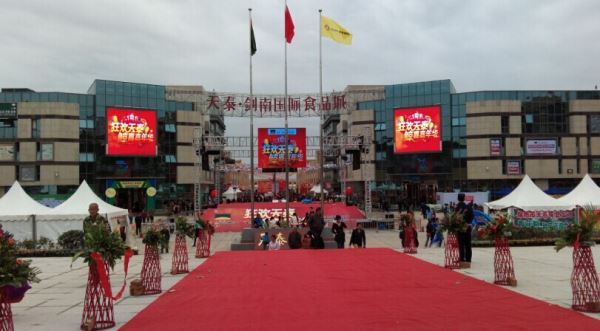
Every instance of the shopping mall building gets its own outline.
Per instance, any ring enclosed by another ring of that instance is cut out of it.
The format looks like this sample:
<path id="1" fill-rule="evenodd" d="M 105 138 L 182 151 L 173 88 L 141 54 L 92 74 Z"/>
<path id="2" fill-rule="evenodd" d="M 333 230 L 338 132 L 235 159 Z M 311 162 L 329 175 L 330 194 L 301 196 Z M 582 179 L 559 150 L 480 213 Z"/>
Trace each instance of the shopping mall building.
<path id="1" fill-rule="evenodd" d="M 360 200 L 369 182 L 375 203 L 384 197 L 393 204 L 404 199 L 409 205 L 433 200 L 437 191 L 491 191 L 491 198 L 505 195 L 526 172 L 543 189 L 552 194 L 560 194 L 570 190 L 585 173 L 600 177 L 600 92 L 595 90 L 583 91 L 493 91 L 457 92 L 450 80 L 433 81 L 380 86 L 348 86 L 344 91 L 348 112 L 325 115 L 324 134 L 328 136 L 365 136 L 359 162 L 341 162 L 347 151 L 327 152 L 327 163 L 339 166 L 326 168 L 326 188 L 342 191 L 342 185 L 350 186 Z M 204 196 L 215 182 L 215 171 L 199 171 L 195 149 L 192 143 L 195 127 L 208 136 L 222 136 L 225 132 L 224 116 L 200 111 L 206 104 L 208 93 L 200 86 L 164 86 L 101 80 L 95 80 L 86 93 L 37 92 L 20 88 L 3 88 L 0 93 L 0 195 L 17 179 L 36 199 L 63 200 L 84 178 L 99 195 L 121 206 L 130 208 L 137 203 L 148 209 L 162 209 L 169 201 L 177 199 L 192 201 L 194 186 L 199 176 Z M 404 121 L 420 117 L 423 128 L 409 133 L 415 145 L 403 151 L 397 136 L 408 137 Z M 424 128 L 423 109 L 433 110 L 430 127 Z M 139 149 L 139 140 L 155 142 L 151 149 Z M 431 137 L 438 139 L 433 149 L 420 144 Z M 122 145 L 126 149 L 109 149 L 111 139 Z"/>

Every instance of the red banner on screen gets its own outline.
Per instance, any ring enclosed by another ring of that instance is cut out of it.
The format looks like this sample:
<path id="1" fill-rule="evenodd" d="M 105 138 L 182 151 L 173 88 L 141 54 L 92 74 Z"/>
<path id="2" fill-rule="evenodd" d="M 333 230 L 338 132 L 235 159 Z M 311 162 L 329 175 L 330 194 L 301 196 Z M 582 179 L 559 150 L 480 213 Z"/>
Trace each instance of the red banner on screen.
<path id="1" fill-rule="evenodd" d="M 113 155 L 150 156 L 155 156 L 157 152 L 156 143 L 157 135 L 156 137 L 157 129 L 156 112 L 151 110 L 144 110 L 110 107 L 106 109 L 107 127 L 107 144 L 106 155 Z"/>
<path id="2" fill-rule="evenodd" d="M 440 110 L 440 106 L 431 106 L 427 107 L 407 108 L 398 108 L 394 109 L 394 153 L 410 153 L 437 152 L 441 152 L 441 131 Z"/>
<path id="3" fill-rule="evenodd" d="M 285 129 L 277 128 L 258 128 L 258 167 L 265 169 L 283 169 L 285 166 Z M 306 128 L 288 128 L 288 134 L 289 168 L 301 168 L 306 167 Z"/>

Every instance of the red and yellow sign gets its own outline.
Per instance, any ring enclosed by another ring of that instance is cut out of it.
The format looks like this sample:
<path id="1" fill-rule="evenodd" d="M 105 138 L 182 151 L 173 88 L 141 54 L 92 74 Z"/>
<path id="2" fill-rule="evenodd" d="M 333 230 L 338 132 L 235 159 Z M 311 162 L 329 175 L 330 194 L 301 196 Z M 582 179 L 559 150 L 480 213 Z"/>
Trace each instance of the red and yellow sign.
<path id="1" fill-rule="evenodd" d="M 157 138 L 156 134 L 157 130 L 156 112 L 151 110 L 144 110 L 109 107 L 106 112 L 107 124 L 107 155 L 155 156 L 157 152 L 156 144 Z"/>
<path id="2" fill-rule="evenodd" d="M 441 141 L 441 131 L 440 110 L 440 106 L 427 106 L 429 107 L 398 108 L 394 109 L 394 153 L 411 153 L 440 152 L 442 148 Z"/>
<path id="3" fill-rule="evenodd" d="M 285 129 L 281 128 L 258 128 L 258 157 L 259 167 L 269 169 L 283 169 L 285 166 Z M 288 162 L 289 168 L 302 168 L 306 167 L 306 128 L 288 128 L 288 153 L 289 157 Z"/>

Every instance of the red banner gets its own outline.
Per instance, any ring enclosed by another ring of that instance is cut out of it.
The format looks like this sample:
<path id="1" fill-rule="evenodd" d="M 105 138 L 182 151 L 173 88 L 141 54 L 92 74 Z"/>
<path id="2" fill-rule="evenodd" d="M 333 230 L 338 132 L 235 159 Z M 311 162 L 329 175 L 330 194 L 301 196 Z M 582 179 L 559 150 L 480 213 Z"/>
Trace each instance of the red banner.
<path id="1" fill-rule="evenodd" d="M 258 163 L 259 168 L 268 169 L 281 169 L 285 168 L 285 129 L 277 128 L 258 128 Z M 302 168 L 306 167 L 306 128 L 288 128 L 288 140 L 289 168 Z"/>
<path id="2" fill-rule="evenodd" d="M 260 180 L 256 182 L 257 186 L 257 191 L 260 193 L 272 192 L 272 180 Z"/>
<path id="3" fill-rule="evenodd" d="M 394 109 L 394 153 L 440 152 L 442 150 L 441 139 L 441 131 L 440 106 L 428 106 L 430 107 L 406 108 L 398 108 Z"/>
<path id="4" fill-rule="evenodd" d="M 103 258 L 101 254 L 97 252 L 92 252 L 90 255 L 96 265 L 102 290 L 105 296 L 116 300 L 120 299 L 125 289 L 128 271 L 128 267 L 131 256 L 133 256 L 133 251 L 130 249 L 126 249 L 124 256 L 124 278 L 122 287 L 115 297 L 112 295 L 112 291 L 105 266 Z"/>
<path id="5" fill-rule="evenodd" d="M 106 155 L 116 155 L 155 156 L 157 152 L 156 144 L 157 140 L 157 127 L 156 112 L 151 110 L 143 110 L 123 108 L 108 107 L 106 111 L 107 129 L 107 140 Z"/>

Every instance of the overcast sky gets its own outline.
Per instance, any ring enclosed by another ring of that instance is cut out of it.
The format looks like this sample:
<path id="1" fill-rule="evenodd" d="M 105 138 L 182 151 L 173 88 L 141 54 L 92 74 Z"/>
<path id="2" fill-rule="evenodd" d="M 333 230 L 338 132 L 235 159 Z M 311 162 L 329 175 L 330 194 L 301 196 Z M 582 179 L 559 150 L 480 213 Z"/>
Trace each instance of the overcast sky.
<path id="1" fill-rule="evenodd" d="M 353 45 L 346 46 L 323 39 L 324 91 L 341 90 L 351 84 L 390 84 L 450 78 L 458 91 L 513 89 L 592 89 L 600 83 L 600 0 L 540 0 L 470 1 L 396 0 L 344 1 L 289 0 L 288 4 L 296 26 L 296 34 L 288 50 L 289 93 L 318 92 L 318 9 L 344 26 L 353 34 Z M 283 94 L 284 63 L 283 22 L 284 2 L 267 0 L 243 1 L 224 0 L 214 1 L 136 0 L 120 1 L 14 1 L 0 0 L 0 32 L 0 87 L 26 87 L 41 91 L 63 91 L 84 93 L 95 78 L 167 85 L 201 85 L 210 90 L 245 93 L 249 89 L 248 66 L 248 6 L 252 9 L 258 52 L 253 58 L 255 93 Z M 303 121 L 308 124 L 310 135 L 316 135 L 317 129 Z"/>

